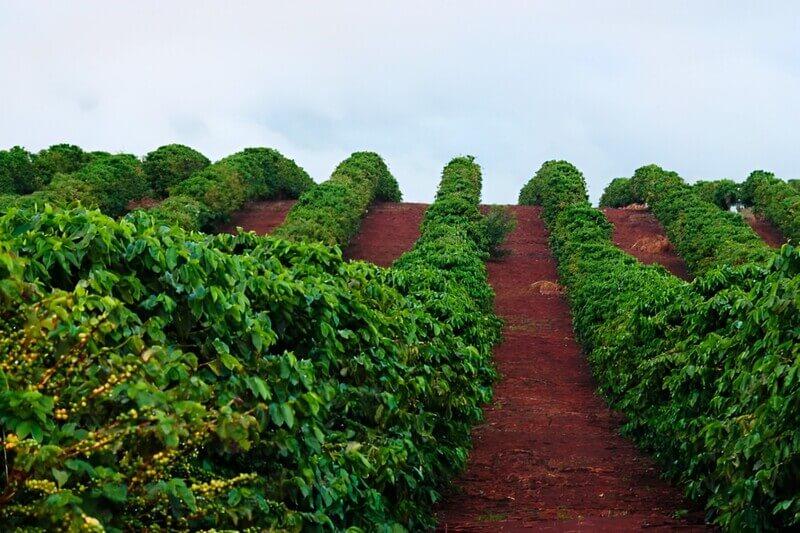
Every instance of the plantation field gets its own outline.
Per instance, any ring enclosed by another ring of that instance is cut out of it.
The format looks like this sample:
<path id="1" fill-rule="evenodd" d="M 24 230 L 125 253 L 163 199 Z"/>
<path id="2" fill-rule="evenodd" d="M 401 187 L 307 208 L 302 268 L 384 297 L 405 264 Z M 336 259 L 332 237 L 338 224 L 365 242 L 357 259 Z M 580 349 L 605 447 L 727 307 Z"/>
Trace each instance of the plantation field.
<path id="1" fill-rule="evenodd" d="M 404 203 L 390 163 L 373 152 L 356 152 L 339 164 L 327 180 L 316 184 L 301 166 L 271 148 L 248 148 L 215 162 L 185 145 L 167 145 L 142 156 L 89 152 L 65 143 L 33 154 L 18 147 L 0 152 L 0 421 L 3 445 L 0 520 L 4 530 L 151 530 L 400 531 L 637 530 L 643 527 L 775 531 L 800 524 L 800 311 L 800 192 L 795 184 L 758 170 L 745 180 L 687 183 L 677 174 L 651 164 L 610 182 L 597 208 L 589 203 L 584 175 L 568 161 L 549 161 L 521 183 L 518 206 L 481 206 L 482 169 L 471 156 L 457 157 L 444 166 L 435 199 L 430 204 Z"/>

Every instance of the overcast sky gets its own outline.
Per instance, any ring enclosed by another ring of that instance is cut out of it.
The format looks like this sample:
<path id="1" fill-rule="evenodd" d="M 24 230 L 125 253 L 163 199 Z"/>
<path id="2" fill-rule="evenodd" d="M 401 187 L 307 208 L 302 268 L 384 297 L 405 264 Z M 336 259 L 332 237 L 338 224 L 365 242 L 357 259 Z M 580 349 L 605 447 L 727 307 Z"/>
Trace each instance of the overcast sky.
<path id="1" fill-rule="evenodd" d="M 639 166 L 653 162 L 677 171 L 687 179 L 728 177 L 739 180 L 755 168 L 771 169 L 783 177 L 800 177 L 800 6 L 795 2 L 496 1 L 210 2 L 188 1 L 0 2 L 0 148 L 20 144 L 34 151 L 57 142 L 71 142 L 86 148 L 143 154 L 162 144 L 180 141 L 215 159 L 248 146 L 275 146 L 322 181 L 349 152 L 367 149 L 382 153 L 409 201 L 430 201 L 444 164 L 455 155 L 474 154 L 484 170 L 484 200 L 495 203 L 515 203 L 520 187 L 546 159 L 568 159 L 586 174 L 594 201 L 611 178 L 630 175 Z"/>

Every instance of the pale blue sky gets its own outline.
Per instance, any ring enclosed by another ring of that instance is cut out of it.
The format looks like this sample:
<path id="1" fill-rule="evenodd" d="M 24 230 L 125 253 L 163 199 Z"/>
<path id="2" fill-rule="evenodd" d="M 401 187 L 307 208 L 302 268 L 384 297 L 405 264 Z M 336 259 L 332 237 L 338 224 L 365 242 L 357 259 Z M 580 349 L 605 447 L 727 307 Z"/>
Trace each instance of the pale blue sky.
<path id="1" fill-rule="evenodd" d="M 800 6 L 794 2 L 561 1 L 243 2 L 83 2 L 0 1 L 0 148 L 20 143 L 33 151 L 63 140 L 89 148 L 142 154 L 169 141 L 189 144 L 215 159 L 247 146 L 273 146 L 293 158 L 319 180 L 326 179 L 336 164 L 354 150 L 371 149 L 382 153 L 409 201 L 430 201 L 443 166 L 453 155 L 474 154 L 484 170 L 486 202 L 513 203 L 526 179 L 547 159 L 567 158 L 586 174 L 594 201 L 611 178 L 631 175 L 636 167 L 653 162 L 675 170 L 688 179 L 727 177 L 739 180 L 755 168 L 766 168 L 786 177 L 800 177 Z"/>

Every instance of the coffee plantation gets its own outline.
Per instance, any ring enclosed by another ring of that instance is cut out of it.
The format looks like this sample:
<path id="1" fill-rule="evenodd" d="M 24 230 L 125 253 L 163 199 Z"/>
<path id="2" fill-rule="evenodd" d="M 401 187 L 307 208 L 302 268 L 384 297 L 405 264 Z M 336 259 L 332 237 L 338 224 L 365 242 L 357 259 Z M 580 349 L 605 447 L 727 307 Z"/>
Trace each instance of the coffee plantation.
<path id="1" fill-rule="evenodd" d="M 646 265 L 624 250 L 604 212 L 590 205 L 584 175 L 568 161 L 548 160 L 520 190 L 517 221 L 508 208 L 481 206 L 483 171 L 472 156 L 455 157 L 444 167 L 433 204 L 424 207 L 417 235 L 387 269 L 353 258 L 348 251 L 376 211 L 395 209 L 402 200 L 401 187 L 383 157 L 371 151 L 353 152 L 320 184 L 291 159 L 272 148 L 246 148 L 214 162 L 192 147 L 169 143 L 141 156 L 87 151 L 69 143 L 34 152 L 18 146 L 0 152 L 0 433 L 3 449 L 0 477 L 0 526 L 9 531 L 147 531 L 198 530 L 399 532 L 433 530 L 462 486 L 470 487 L 470 452 L 498 422 L 483 420 L 502 375 L 493 356 L 501 342 L 538 328 L 541 342 L 568 343 L 569 339 L 548 337 L 561 300 L 592 373 L 591 388 L 624 417 L 620 430 L 647 454 L 711 526 L 733 531 L 788 530 L 800 526 L 800 437 L 800 264 L 797 185 L 760 170 L 741 182 L 725 179 L 687 183 L 676 173 L 651 164 L 610 182 L 599 205 L 651 216 L 695 279 L 684 281 L 658 264 Z M 489 469 L 513 456 L 516 470 L 502 480 L 530 494 L 540 490 L 536 475 L 567 478 L 566 470 L 537 454 L 552 434 L 526 434 L 491 458 Z M 557 280 L 507 286 L 495 283 L 509 256 L 532 263 L 543 259 L 532 253 L 514 256 L 519 239 L 545 241 L 557 264 Z M 281 224 L 267 236 L 245 230 L 217 233 L 238 211 L 280 200 L 296 200 Z M 520 302 L 542 290 L 552 308 L 538 309 L 542 323 L 508 311 L 496 297 L 512 290 Z M 470 491 L 466 497 L 497 509 L 472 522 L 504 522 L 514 498 L 505 493 Z M 769 248 L 736 209 L 747 208 L 784 233 L 786 245 Z M 541 398 L 513 416 L 551 417 L 553 406 Z M 565 528 L 581 522 L 564 506 L 555 517 Z M 551 520 L 526 508 L 526 527 Z M 598 413 L 569 413 L 592 429 Z M 536 235 L 520 235 L 534 220 L 547 229 Z M 488 412 L 507 409 L 508 391 Z M 678 526 L 684 511 L 673 511 Z"/>

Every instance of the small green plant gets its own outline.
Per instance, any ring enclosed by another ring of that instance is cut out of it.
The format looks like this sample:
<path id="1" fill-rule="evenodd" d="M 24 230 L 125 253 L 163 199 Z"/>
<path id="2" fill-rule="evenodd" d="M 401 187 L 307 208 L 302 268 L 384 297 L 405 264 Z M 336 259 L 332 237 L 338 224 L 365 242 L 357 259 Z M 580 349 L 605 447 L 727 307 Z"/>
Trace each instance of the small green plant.
<path id="1" fill-rule="evenodd" d="M 500 259 L 506 256 L 510 253 L 508 249 L 503 249 L 502 246 L 506 241 L 508 235 L 512 233 L 516 226 L 516 219 L 512 212 L 506 207 L 497 205 L 492 205 L 482 222 L 482 227 L 485 241 L 485 245 L 491 259 L 495 260 Z"/>

